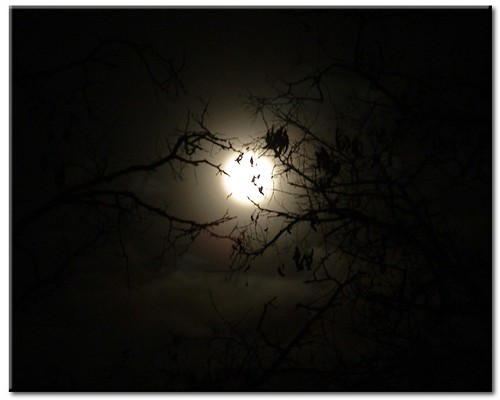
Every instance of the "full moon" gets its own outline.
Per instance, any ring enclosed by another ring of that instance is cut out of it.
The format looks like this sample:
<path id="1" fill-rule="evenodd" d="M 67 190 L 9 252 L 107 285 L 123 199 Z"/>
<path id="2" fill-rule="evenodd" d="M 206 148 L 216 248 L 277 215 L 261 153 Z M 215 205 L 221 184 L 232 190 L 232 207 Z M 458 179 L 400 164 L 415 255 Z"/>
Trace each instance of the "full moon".
<path id="1" fill-rule="evenodd" d="M 248 204 L 252 202 L 249 199 L 257 203 L 268 197 L 272 191 L 272 176 L 273 166 L 266 158 L 260 157 L 252 151 L 248 151 L 236 158 L 233 156 L 224 163 L 224 169 L 230 176 L 226 175 L 224 183 L 229 193 L 227 196 L 242 203 Z"/>

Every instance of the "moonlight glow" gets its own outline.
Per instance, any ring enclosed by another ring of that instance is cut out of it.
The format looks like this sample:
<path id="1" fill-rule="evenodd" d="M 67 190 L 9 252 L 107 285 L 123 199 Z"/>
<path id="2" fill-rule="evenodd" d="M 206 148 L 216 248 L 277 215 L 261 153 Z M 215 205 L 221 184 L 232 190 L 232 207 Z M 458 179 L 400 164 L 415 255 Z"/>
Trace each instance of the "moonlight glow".
<path id="1" fill-rule="evenodd" d="M 255 202 L 259 202 L 266 198 L 268 198 L 272 190 L 272 165 L 268 160 L 263 157 L 259 158 L 255 153 L 249 151 L 237 158 L 233 156 L 227 160 L 224 167 L 229 176 L 225 176 L 225 186 L 232 198 L 243 203 L 250 203 L 249 198 Z"/>

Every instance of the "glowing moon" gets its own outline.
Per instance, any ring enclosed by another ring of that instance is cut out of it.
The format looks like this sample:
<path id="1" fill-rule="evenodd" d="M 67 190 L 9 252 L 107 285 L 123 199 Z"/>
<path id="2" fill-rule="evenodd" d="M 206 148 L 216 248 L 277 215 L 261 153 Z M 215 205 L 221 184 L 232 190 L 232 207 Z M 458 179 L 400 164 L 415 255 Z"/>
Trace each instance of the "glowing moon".
<path id="1" fill-rule="evenodd" d="M 233 153 L 231 158 L 226 161 L 224 168 L 229 175 L 224 177 L 224 182 L 231 198 L 243 203 L 250 203 L 249 198 L 253 201 L 258 203 L 270 195 L 272 191 L 272 173 L 273 165 L 264 157 L 259 158 L 255 153 L 248 151 L 246 153 L 236 158 Z"/>

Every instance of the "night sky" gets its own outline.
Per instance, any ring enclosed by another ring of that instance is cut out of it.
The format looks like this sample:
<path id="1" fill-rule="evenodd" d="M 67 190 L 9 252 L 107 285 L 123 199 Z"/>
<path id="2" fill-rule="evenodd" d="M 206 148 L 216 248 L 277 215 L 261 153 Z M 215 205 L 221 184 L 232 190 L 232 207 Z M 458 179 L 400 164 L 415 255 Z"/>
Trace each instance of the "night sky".
<path id="1" fill-rule="evenodd" d="M 11 356 L 11 391 L 75 391 L 199 391 L 484 392 L 492 388 L 492 9 L 320 9 L 30 8 L 14 7 L 11 11 Z M 239 167 L 251 172 L 239 189 L 224 173 L 235 176 Z M 286 137 L 286 146 L 277 144 L 279 128 Z M 273 179 L 264 179 L 266 161 Z"/>

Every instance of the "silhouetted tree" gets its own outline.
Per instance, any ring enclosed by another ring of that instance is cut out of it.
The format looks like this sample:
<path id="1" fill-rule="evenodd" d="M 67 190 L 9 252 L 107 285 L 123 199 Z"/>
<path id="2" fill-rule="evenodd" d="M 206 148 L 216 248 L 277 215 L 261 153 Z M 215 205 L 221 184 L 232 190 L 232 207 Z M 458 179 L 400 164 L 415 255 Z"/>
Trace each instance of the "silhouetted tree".
<path id="1" fill-rule="evenodd" d="M 214 228 L 235 218 L 226 214 L 212 220 L 202 221 L 171 213 L 166 205 L 156 203 L 142 194 L 142 189 L 153 176 L 166 170 L 175 177 L 181 179 L 186 166 L 207 166 L 219 174 L 225 174 L 220 165 L 210 161 L 216 151 L 234 151 L 229 139 L 216 136 L 205 126 L 206 103 L 198 116 L 189 111 L 184 127 L 166 135 L 156 147 L 156 156 L 144 160 L 115 153 L 128 150 L 119 145 L 125 128 L 124 123 L 135 123 L 128 119 L 128 102 L 115 106 L 119 109 L 109 108 L 122 99 L 109 100 L 117 93 L 113 76 L 125 73 L 120 68 L 138 68 L 140 73 L 133 77 L 141 83 L 149 84 L 155 107 L 165 111 L 184 89 L 180 76 L 183 66 L 157 52 L 153 47 L 125 40 L 94 39 L 96 45 L 82 56 L 63 62 L 57 59 L 54 65 L 43 70 L 23 65 L 15 47 L 13 58 L 13 143 L 14 180 L 13 187 L 14 305 L 58 282 L 65 273 L 70 263 L 80 256 L 101 247 L 106 243 L 114 243 L 127 268 L 127 286 L 129 281 L 126 237 L 138 235 L 156 218 L 164 221 L 161 250 L 163 254 L 174 248 L 178 250 L 187 246 L 202 232 L 215 235 Z M 23 182 L 23 172 L 38 170 L 44 186 L 37 197 Z M 54 260 L 55 253 L 47 254 L 47 243 L 38 246 L 37 239 L 45 229 L 51 238 L 50 248 L 65 249 L 65 254 Z M 40 136 L 37 144 L 27 143 L 23 139 L 28 129 L 28 137 Z M 139 138 L 145 133 L 141 131 L 136 134 Z M 102 103 L 101 96 L 109 101 Z"/>
<path id="2" fill-rule="evenodd" d="M 337 48 L 321 42 L 324 62 L 304 78 L 277 84 L 273 95 L 251 95 L 248 103 L 254 115 L 268 126 L 267 132 L 253 142 L 253 150 L 274 163 L 272 201 L 255 202 L 252 222 L 233 231 L 235 273 L 242 273 L 274 249 L 283 262 L 276 272 L 283 277 L 294 271 L 303 275 L 304 283 L 318 288 L 318 297 L 310 304 L 297 304 L 297 312 L 306 313 L 305 322 L 297 332 L 274 340 L 265 332 L 263 320 L 276 300 L 265 305 L 257 330 L 261 335 L 251 343 L 242 341 L 240 333 L 232 339 L 259 360 L 245 387 L 255 390 L 283 389 L 279 376 L 302 376 L 308 390 L 489 390 L 491 382 L 491 224 L 491 73 L 488 55 L 478 52 L 477 72 L 471 75 L 469 61 L 450 55 L 439 55 L 439 62 L 431 58 L 405 64 L 412 52 L 372 45 L 369 30 L 378 33 L 377 40 L 389 40 L 390 32 L 378 31 L 391 13 L 361 13 L 362 21 L 357 34 L 352 57 L 336 57 Z M 482 255 L 477 244 L 464 237 L 468 234 L 467 212 L 473 212 L 483 230 L 477 240 L 487 250 Z M 346 94 L 338 92 L 346 72 L 354 89 Z M 467 327 L 478 328 L 472 336 Z M 445 65 L 454 64 L 453 73 Z"/>

